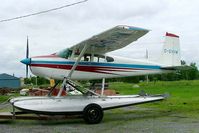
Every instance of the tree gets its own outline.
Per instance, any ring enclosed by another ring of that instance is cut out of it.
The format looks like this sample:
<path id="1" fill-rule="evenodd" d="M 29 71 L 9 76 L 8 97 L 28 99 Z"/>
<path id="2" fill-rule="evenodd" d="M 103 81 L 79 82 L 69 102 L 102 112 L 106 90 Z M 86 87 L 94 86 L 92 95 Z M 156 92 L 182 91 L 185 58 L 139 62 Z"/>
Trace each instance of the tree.
<path id="1" fill-rule="evenodd" d="M 31 79 L 29 78 L 24 78 L 24 84 L 31 84 Z"/>
<path id="2" fill-rule="evenodd" d="M 193 80 L 198 78 L 198 70 L 196 64 L 197 63 L 190 63 L 190 65 L 191 69 L 189 70 L 188 71 L 188 76 L 189 80 Z"/>
<path id="3" fill-rule="evenodd" d="M 46 79 L 42 77 L 38 77 L 37 75 L 37 77 L 33 76 L 34 77 L 26 78 L 24 79 L 24 83 L 26 84 L 30 84 L 37 85 L 35 84 L 40 85 L 49 84 L 49 80 Z"/>

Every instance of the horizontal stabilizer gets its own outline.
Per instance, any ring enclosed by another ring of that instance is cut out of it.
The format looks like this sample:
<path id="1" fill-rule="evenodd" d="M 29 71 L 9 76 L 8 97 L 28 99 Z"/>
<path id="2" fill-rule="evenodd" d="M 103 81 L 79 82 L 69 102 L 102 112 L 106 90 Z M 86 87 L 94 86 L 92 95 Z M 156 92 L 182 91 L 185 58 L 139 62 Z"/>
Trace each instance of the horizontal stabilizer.
<path id="1" fill-rule="evenodd" d="M 185 65 L 181 65 L 183 66 L 173 66 L 165 67 L 161 67 L 161 69 L 168 70 L 186 70 L 193 69 L 193 67 Z"/>

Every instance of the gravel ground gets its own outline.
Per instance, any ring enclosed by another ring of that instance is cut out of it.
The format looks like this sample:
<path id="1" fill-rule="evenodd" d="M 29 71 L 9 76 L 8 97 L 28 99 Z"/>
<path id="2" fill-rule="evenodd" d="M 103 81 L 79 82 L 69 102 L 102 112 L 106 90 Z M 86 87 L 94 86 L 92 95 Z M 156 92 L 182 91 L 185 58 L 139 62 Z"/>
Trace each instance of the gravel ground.
<path id="1" fill-rule="evenodd" d="M 13 120 L 0 120 L 0 133 L 80 133 L 78 132 L 85 133 L 113 133 L 111 132 L 118 133 L 148 133 L 199 133 L 199 120 L 195 118 L 190 118 L 185 116 L 181 114 L 175 114 L 171 112 L 161 112 L 157 110 L 153 110 L 144 108 L 134 107 L 128 107 L 126 108 L 118 109 L 107 111 L 105 113 L 103 121 L 100 124 L 92 125 L 85 124 L 83 120 L 81 119 L 57 120 L 50 120 L 46 121 L 42 120 Z"/>

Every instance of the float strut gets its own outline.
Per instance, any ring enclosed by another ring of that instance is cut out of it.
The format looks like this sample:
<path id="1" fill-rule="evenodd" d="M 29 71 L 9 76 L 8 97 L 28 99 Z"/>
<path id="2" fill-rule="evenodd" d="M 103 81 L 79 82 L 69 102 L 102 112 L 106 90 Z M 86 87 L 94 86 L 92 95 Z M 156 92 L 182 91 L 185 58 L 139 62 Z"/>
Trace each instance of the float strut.
<path id="1" fill-rule="evenodd" d="M 13 102 L 12 106 L 13 108 L 12 115 L 13 113 L 12 119 L 16 119 L 15 109 L 14 104 Z"/>
<path id="2" fill-rule="evenodd" d="M 104 79 L 103 77 L 102 82 L 101 95 L 102 97 L 104 94 L 105 82 L 105 77 Z"/>

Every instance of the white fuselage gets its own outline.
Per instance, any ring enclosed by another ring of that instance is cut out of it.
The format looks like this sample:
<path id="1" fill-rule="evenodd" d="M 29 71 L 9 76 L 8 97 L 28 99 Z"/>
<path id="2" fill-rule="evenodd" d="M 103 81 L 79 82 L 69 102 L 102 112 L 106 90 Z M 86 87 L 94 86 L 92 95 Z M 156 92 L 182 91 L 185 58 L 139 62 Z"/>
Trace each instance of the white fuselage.
<path id="1" fill-rule="evenodd" d="M 171 71 L 161 69 L 161 64 L 160 64 L 146 60 L 134 60 L 125 58 L 117 57 L 112 57 L 114 58 L 114 62 L 100 61 L 96 62 L 84 61 L 83 60 L 79 62 L 71 78 L 77 80 L 84 80 L 97 79 L 108 78 L 125 77 L 129 76 L 146 75 L 151 74 L 166 73 Z M 55 55 L 50 55 L 48 56 L 42 56 L 32 57 L 31 60 L 30 66 L 32 73 L 38 76 L 40 76 L 48 78 L 58 79 L 62 79 L 68 75 L 75 61 L 74 59 L 67 59 L 59 57 Z"/>

